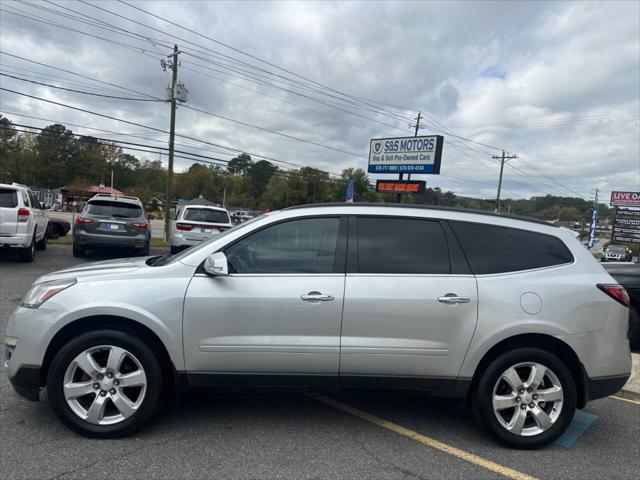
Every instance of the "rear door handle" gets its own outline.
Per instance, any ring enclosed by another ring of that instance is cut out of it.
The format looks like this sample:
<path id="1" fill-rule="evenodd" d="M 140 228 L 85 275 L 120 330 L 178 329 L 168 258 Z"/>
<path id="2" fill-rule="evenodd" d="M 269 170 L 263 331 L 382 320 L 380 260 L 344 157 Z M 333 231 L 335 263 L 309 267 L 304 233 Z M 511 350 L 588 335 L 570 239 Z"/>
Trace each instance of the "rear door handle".
<path id="1" fill-rule="evenodd" d="M 453 293 L 448 293 L 443 296 L 438 297 L 438 301 L 442 303 L 454 305 L 455 304 L 469 303 L 472 300 L 468 297 L 462 297 L 457 295 Z"/>
<path id="2" fill-rule="evenodd" d="M 329 294 L 322 294 L 321 292 L 313 291 L 307 294 L 303 294 L 300 298 L 304 301 L 312 302 L 333 301 L 335 297 Z"/>

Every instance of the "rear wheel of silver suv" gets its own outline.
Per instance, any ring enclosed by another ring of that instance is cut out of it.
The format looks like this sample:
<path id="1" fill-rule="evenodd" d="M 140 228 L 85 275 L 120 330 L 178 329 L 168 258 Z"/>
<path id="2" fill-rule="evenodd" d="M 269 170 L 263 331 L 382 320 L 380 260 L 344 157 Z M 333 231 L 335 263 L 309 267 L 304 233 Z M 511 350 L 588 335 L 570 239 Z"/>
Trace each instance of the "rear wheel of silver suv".
<path id="1" fill-rule="evenodd" d="M 511 447 L 527 449 L 542 447 L 553 442 L 566 430 L 575 413 L 577 398 L 575 383 L 568 368 L 559 358 L 547 351 L 535 348 L 522 348 L 504 353 L 490 363 L 480 378 L 474 393 L 474 407 L 478 421 L 499 441 Z"/>
<path id="2" fill-rule="evenodd" d="M 52 362 L 49 372 L 47 386 L 49 400 L 56 414 L 63 423 L 76 432 L 89 437 L 102 438 L 113 438 L 127 435 L 139 429 L 153 417 L 159 406 L 163 379 L 158 361 L 152 350 L 141 340 L 129 334 L 112 330 L 101 330 L 83 334 L 72 340 L 61 349 Z"/>

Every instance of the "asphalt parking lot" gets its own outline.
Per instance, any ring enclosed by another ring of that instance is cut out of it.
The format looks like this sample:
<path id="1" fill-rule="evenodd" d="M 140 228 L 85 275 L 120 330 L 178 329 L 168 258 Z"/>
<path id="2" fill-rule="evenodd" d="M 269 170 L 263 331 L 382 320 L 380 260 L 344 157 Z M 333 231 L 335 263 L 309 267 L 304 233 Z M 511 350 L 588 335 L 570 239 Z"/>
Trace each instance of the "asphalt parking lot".
<path id="1" fill-rule="evenodd" d="M 447 478 L 580 479 L 603 478 L 637 479 L 640 447 L 640 403 L 611 397 L 589 404 L 584 411 L 591 424 L 582 435 L 569 438 L 568 447 L 555 444 L 543 450 L 527 452 L 507 449 L 493 442 L 474 424 L 461 401 L 430 398 L 422 394 L 371 392 L 313 395 L 286 392 L 222 394 L 195 390 L 191 399 L 173 411 L 165 413 L 146 429 L 130 438 L 105 441 L 84 439 L 64 428 L 57 420 L 46 402 L 32 403 L 15 396 L 2 366 L 0 373 L 0 478 L 68 478 L 343 478 Z M 38 252 L 33 264 L 18 264 L 13 255 L 0 251 L 0 331 L 3 339 L 9 315 L 35 277 L 76 263 L 114 258 L 118 252 L 73 259 L 70 246 L 50 245 L 47 251 Z M 5 358 L 2 345 L 0 357 Z"/>

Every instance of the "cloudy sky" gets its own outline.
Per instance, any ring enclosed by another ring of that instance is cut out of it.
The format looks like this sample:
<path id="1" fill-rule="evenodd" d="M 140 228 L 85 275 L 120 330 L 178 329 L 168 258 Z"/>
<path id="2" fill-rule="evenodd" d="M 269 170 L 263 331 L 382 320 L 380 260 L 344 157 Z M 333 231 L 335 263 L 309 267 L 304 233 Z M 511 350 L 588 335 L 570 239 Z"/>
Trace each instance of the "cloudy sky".
<path id="1" fill-rule="evenodd" d="M 499 166 L 492 157 L 503 149 L 518 156 L 505 167 L 504 194 L 515 199 L 548 193 L 592 198 L 596 186 L 605 199 L 611 190 L 640 190 L 640 2 L 359 2 L 177 2 L 59 1 L 0 1 L 0 87 L 143 125 L 136 126 L 0 90 L 0 111 L 16 123 L 41 127 L 54 121 L 66 124 L 76 133 L 166 147 L 170 106 L 161 102 L 139 101 L 163 96 L 171 76 L 159 66 L 176 42 L 181 50 L 179 78 L 189 90 L 189 101 L 177 112 L 177 133 L 209 144 L 177 137 L 178 148 L 228 161 L 239 150 L 298 165 L 306 165 L 337 173 L 348 167 L 366 168 L 370 138 L 411 135 L 410 120 L 421 110 L 424 116 L 422 133 L 445 135 L 441 176 L 425 176 L 429 185 L 476 197 L 495 197 Z M 13 77 L 96 94 L 137 99 L 128 100 L 83 94 L 28 82 Z M 175 169 L 184 170 L 191 162 L 178 158 Z M 158 159 L 158 154 L 133 152 L 140 157 Z"/>

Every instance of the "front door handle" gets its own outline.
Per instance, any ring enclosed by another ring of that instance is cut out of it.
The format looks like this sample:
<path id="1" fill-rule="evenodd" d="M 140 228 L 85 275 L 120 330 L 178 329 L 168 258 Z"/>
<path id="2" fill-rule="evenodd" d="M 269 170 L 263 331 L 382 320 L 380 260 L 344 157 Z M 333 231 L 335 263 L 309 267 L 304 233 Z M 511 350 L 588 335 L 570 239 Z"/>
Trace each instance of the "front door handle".
<path id="1" fill-rule="evenodd" d="M 329 294 L 322 294 L 321 292 L 313 291 L 307 294 L 303 294 L 300 298 L 304 301 L 312 302 L 333 301 L 335 297 Z"/>
<path id="2" fill-rule="evenodd" d="M 443 296 L 437 298 L 439 302 L 452 305 L 466 303 L 468 303 L 472 300 L 468 297 L 461 297 L 454 293 L 448 293 Z"/>

